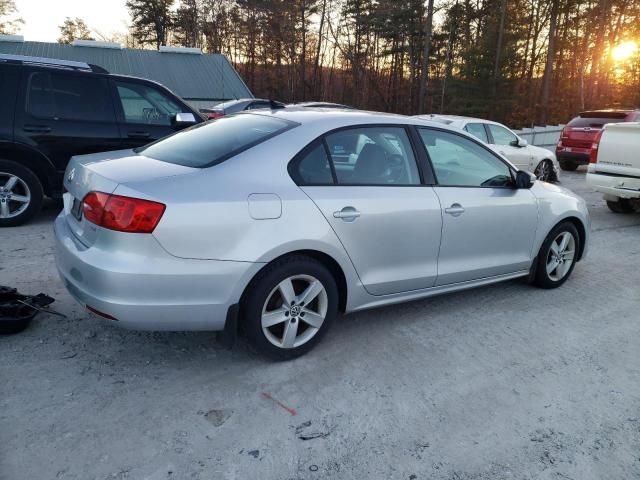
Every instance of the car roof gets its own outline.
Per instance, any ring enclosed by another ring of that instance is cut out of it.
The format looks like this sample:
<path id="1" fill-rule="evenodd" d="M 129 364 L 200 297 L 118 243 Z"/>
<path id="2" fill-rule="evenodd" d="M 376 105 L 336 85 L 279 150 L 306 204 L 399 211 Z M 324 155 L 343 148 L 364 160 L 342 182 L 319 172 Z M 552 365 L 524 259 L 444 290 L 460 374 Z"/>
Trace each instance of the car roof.
<path id="1" fill-rule="evenodd" d="M 423 114 L 421 115 L 416 115 L 416 117 L 428 120 L 426 119 L 443 122 L 444 121 L 448 121 L 448 123 L 457 122 L 462 123 L 477 122 L 497 125 L 504 126 L 498 122 L 493 121 L 485 119 L 475 117 L 461 116 L 457 115 L 435 114 Z"/>
<path id="2" fill-rule="evenodd" d="M 402 124 L 431 126 L 456 131 L 459 130 L 445 125 L 440 122 L 432 121 L 414 117 L 396 114 L 350 109 L 344 109 L 313 107 L 306 107 L 291 105 L 282 108 L 255 110 L 239 113 L 240 114 L 266 115 L 304 125 L 315 125 L 328 131 L 333 129 L 351 126 L 385 124 Z"/>
<path id="3" fill-rule="evenodd" d="M 330 102 L 312 101 L 306 102 L 300 102 L 291 104 L 291 106 L 301 106 L 309 108 L 314 107 L 328 108 L 341 109 L 352 109 L 353 111 L 354 107 L 342 104 Z"/>

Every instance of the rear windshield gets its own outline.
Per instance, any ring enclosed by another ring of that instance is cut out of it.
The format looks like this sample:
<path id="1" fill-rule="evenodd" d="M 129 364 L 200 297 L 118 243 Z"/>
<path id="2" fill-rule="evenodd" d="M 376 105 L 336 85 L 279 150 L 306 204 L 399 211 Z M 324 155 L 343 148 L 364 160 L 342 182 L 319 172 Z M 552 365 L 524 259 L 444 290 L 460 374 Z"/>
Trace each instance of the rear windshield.
<path id="1" fill-rule="evenodd" d="M 570 121 L 567 126 L 571 127 L 582 128 L 586 127 L 597 128 L 602 128 L 605 124 L 612 123 L 617 123 L 624 122 L 627 116 L 628 115 L 621 115 L 616 118 L 610 117 L 577 117 Z"/>
<path id="2" fill-rule="evenodd" d="M 139 150 L 145 156 L 170 163 L 191 167 L 203 168 L 217 164 L 296 126 L 296 123 L 276 118 L 261 115 L 249 114 L 239 114 L 224 117 L 211 122 L 204 123 L 160 140 Z"/>

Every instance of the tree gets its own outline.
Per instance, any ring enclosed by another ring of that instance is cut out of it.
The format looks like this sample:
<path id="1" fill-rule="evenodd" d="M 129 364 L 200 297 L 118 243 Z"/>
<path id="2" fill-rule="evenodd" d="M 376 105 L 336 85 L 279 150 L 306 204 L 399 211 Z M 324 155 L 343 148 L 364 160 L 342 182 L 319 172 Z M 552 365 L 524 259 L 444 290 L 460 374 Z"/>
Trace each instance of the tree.
<path id="1" fill-rule="evenodd" d="M 197 0 L 182 0 L 180 6 L 176 11 L 173 23 L 174 29 L 174 41 L 182 46 L 189 47 L 196 47 L 200 46 L 201 40 L 201 30 L 200 9 Z"/>
<path id="2" fill-rule="evenodd" d="M 130 13 L 132 20 L 131 30 L 134 37 L 142 46 L 147 45 L 155 45 L 157 50 L 162 46 L 167 44 L 169 32 L 174 20 L 172 10 L 174 0 L 127 0 L 126 5 Z"/>
<path id="3" fill-rule="evenodd" d="M 429 64 L 429 58 L 431 51 L 434 5 L 434 0 L 428 0 L 427 13 L 426 21 L 425 22 L 424 45 L 421 69 L 420 87 L 419 100 L 418 113 L 425 113 L 425 103 L 427 87 Z"/>
<path id="4" fill-rule="evenodd" d="M 549 102 L 552 76 L 553 72 L 555 56 L 556 42 L 556 34 L 559 9 L 559 0 L 552 0 L 549 33 L 547 58 L 543 78 L 541 109 L 539 123 L 543 125 L 547 123 L 549 111 Z"/>
<path id="5" fill-rule="evenodd" d="M 24 22 L 21 18 L 17 16 L 18 12 L 14 0 L 0 0 L 0 34 L 14 34 L 20 26 Z"/>
<path id="6" fill-rule="evenodd" d="M 74 18 L 66 17 L 63 25 L 59 26 L 60 36 L 57 41 L 63 44 L 70 44 L 75 40 L 93 40 L 90 30 L 84 20 L 78 17 Z"/>

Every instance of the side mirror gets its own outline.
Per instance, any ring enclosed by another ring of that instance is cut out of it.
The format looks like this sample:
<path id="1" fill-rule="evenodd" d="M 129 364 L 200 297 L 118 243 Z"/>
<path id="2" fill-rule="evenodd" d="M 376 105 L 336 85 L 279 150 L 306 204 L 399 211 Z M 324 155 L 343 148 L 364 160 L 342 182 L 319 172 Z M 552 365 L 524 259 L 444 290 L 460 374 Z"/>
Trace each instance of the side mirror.
<path id="1" fill-rule="evenodd" d="M 517 189 L 529 189 L 533 186 L 535 179 L 533 175 L 526 171 L 518 170 L 516 174 L 515 185 Z"/>
<path id="2" fill-rule="evenodd" d="M 181 112 L 177 113 L 171 117 L 171 126 L 176 130 L 182 129 L 196 124 L 196 119 L 194 114 L 189 112 Z"/>
<path id="3" fill-rule="evenodd" d="M 517 146 L 521 148 L 528 146 L 528 144 L 527 140 L 523 139 L 519 137 L 518 138 Z"/>

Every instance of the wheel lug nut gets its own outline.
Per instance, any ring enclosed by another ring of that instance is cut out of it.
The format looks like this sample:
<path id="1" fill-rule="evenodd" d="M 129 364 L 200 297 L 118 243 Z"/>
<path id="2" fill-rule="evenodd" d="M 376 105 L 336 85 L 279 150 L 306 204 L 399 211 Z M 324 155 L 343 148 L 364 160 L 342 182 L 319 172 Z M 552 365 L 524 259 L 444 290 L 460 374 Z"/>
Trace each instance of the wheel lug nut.
<path id="1" fill-rule="evenodd" d="M 305 312 L 301 312 L 300 315 L 300 317 L 304 317 L 305 316 Z"/>
<path id="2" fill-rule="evenodd" d="M 284 315 L 287 317 L 289 316 L 289 311 L 285 311 Z"/>

